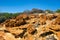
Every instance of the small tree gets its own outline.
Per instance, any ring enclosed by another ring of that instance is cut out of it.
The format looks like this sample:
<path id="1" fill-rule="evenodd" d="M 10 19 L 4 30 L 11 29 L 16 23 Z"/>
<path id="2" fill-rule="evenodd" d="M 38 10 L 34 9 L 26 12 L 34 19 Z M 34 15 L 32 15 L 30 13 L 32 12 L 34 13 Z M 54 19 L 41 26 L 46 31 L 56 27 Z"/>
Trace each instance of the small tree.
<path id="1" fill-rule="evenodd" d="M 54 12 L 60 13 L 60 9 L 58 9 Z"/>
<path id="2" fill-rule="evenodd" d="M 6 17 L 5 16 L 1 16 L 0 19 L 0 23 L 4 22 L 6 19 Z"/>

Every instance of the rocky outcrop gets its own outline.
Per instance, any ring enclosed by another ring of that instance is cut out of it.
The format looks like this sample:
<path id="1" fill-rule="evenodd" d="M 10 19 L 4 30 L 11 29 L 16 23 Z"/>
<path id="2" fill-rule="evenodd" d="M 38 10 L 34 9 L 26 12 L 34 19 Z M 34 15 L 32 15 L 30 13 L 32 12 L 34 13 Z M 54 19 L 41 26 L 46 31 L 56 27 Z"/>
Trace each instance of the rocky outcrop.
<path id="1" fill-rule="evenodd" d="M 9 19 L 4 22 L 0 24 L 0 40 L 60 40 L 60 14 L 56 13 L 58 14 L 22 14 L 18 16 L 14 19 Z"/>

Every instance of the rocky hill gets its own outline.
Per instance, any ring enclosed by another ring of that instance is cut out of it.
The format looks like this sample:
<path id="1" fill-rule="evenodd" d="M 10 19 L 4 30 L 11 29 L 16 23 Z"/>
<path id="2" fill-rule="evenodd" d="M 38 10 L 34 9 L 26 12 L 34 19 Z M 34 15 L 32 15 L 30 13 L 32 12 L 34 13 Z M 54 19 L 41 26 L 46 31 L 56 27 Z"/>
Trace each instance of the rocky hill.
<path id="1" fill-rule="evenodd" d="M 60 40 L 60 14 L 57 13 L 53 14 L 45 14 L 41 13 L 43 14 L 22 14 L 13 19 L 14 18 L 10 19 L 9 19 L 4 22 L 0 24 L 0 40 Z"/>

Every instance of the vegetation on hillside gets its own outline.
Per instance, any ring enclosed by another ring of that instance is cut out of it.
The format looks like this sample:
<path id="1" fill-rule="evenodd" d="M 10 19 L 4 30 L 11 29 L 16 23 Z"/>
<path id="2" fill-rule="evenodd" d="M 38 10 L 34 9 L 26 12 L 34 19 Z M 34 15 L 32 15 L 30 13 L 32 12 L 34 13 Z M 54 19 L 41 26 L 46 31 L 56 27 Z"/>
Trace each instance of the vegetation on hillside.
<path id="1" fill-rule="evenodd" d="M 19 15 L 23 13 L 28 13 L 26 14 L 35 13 L 45 13 L 47 11 L 49 13 L 53 13 L 53 11 L 52 10 L 48 10 L 48 9 L 44 11 L 44 10 L 34 8 L 31 10 L 26 10 L 20 13 L 0 13 L 0 23 L 1 23 L 8 19 L 14 18 Z M 59 13 L 60 13 L 60 9 L 58 9 L 54 12 Z"/>
<path id="2" fill-rule="evenodd" d="M 60 13 L 60 9 L 58 9 L 54 12 Z"/>

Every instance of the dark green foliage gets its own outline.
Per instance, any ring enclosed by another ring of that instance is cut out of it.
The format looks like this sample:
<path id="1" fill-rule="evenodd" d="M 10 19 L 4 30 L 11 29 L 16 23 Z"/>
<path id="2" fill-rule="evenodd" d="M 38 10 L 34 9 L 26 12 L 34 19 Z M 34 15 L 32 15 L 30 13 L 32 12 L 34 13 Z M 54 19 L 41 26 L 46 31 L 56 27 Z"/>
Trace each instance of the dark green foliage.
<path id="1" fill-rule="evenodd" d="M 0 18 L 0 23 L 4 22 L 6 19 L 6 17 L 2 16 Z"/>
<path id="2" fill-rule="evenodd" d="M 60 13 L 60 9 L 58 9 L 54 12 Z"/>
<path id="3" fill-rule="evenodd" d="M 19 15 L 21 13 L 0 13 L 0 23 L 4 22 L 5 20 L 13 18 Z"/>

